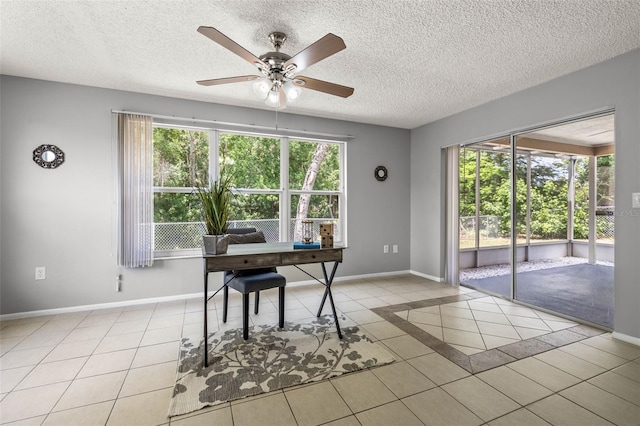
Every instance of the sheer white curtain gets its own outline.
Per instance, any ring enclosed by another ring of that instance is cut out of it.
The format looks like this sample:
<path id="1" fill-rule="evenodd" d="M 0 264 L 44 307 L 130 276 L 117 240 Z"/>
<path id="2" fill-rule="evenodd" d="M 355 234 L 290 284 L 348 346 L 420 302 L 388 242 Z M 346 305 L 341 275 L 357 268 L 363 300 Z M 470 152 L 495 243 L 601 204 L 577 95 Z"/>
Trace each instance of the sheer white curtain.
<path id="1" fill-rule="evenodd" d="M 459 197 L 459 146 L 446 147 L 446 255 L 445 281 L 450 284 L 459 285 Z"/>
<path id="2" fill-rule="evenodd" d="M 154 236 L 153 221 L 153 140 L 152 117 L 148 116 L 127 114 L 118 114 L 118 151 L 119 173 L 119 242 L 118 265 L 131 268 L 149 266 L 153 265 Z"/>

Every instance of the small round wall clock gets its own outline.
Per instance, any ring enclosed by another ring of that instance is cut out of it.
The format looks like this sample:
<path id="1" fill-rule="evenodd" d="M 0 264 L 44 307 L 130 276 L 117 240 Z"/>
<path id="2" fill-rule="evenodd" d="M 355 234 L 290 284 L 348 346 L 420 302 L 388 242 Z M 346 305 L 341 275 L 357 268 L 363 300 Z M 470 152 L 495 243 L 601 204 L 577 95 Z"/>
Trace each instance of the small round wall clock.
<path id="1" fill-rule="evenodd" d="M 374 173 L 375 178 L 379 181 L 384 181 L 386 180 L 388 176 L 388 172 L 385 166 L 377 166 Z"/>

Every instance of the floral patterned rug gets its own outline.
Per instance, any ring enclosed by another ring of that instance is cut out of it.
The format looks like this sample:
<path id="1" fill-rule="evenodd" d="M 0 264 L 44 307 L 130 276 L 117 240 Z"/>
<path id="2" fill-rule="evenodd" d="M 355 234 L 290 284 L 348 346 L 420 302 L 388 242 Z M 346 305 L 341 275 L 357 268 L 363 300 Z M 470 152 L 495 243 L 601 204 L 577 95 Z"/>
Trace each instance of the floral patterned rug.
<path id="1" fill-rule="evenodd" d="M 285 327 L 280 330 L 274 324 L 251 327 L 248 340 L 243 340 L 241 328 L 212 334 L 209 338 L 209 368 L 204 368 L 203 362 L 202 337 L 197 341 L 187 338 L 182 339 L 176 381 L 168 415 L 175 416 L 210 406 L 287 387 L 326 379 L 350 372 L 390 363 L 396 360 L 383 346 L 370 340 L 357 326 L 342 328 L 343 340 L 338 339 L 333 320 L 328 316 L 322 316 L 310 323 L 285 323 Z"/>

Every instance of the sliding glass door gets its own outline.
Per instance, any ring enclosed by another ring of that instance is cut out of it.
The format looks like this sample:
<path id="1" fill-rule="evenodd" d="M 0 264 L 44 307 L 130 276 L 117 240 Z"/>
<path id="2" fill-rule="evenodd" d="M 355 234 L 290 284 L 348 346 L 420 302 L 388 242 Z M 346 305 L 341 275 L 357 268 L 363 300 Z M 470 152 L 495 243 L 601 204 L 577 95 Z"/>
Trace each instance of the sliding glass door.
<path id="1" fill-rule="evenodd" d="M 514 298 L 519 301 L 573 318 L 613 329 L 613 268 L 614 180 L 612 170 L 614 163 L 614 115 L 610 114 L 536 130 L 518 135 L 514 138 L 515 148 L 529 158 L 528 177 L 526 188 L 527 208 L 518 208 L 518 215 L 526 216 L 528 224 L 527 244 L 517 249 L 524 252 L 524 258 L 519 258 L 515 268 L 517 272 L 514 282 Z M 519 188 L 515 197 L 523 196 Z"/>
<path id="2" fill-rule="evenodd" d="M 547 127 L 461 147 L 459 151 L 458 187 L 459 193 L 459 281 L 463 285 L 589 323 L 613 328 L 613 258 L 615 206 L 614 197 L 614 144 L 613 113 Z"/>
<path id="3" fill-rule="evenodd" d="M 511 237 L 510 165 L 511 159 L 508 139 L 497 139 L 483 143 L 466 146 L 460 149 L 459 182 L 460 250 L 459 254 L 460 272 L 460 283 L 505 297 L 511 297 L 510 241 Z"/>

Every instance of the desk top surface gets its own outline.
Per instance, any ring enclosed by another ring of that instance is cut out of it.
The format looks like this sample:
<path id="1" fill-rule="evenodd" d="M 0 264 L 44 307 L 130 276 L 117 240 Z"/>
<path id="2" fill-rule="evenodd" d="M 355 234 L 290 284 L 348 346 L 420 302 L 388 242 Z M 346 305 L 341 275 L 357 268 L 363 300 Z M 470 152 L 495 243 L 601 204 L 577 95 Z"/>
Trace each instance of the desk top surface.
<path id="1" fill-rule="evenodd" d="M 227 254 L 210 255 L 205 253 L 203 247 L 203 257 L 213 257 L 220 258 L 256 254 L 283 253 L 314 252 L 336 250 L 344 250 L 346 247 L 340 245 L 336 245 L 332 248 L 302 249 L 293 249 L 293 242 L 278 242 L 274 243 L 263 243 L 241 244 L 232 244 L 228 246 Z"/>

